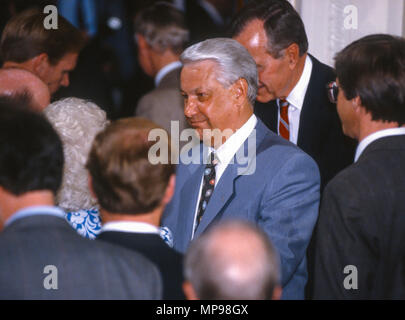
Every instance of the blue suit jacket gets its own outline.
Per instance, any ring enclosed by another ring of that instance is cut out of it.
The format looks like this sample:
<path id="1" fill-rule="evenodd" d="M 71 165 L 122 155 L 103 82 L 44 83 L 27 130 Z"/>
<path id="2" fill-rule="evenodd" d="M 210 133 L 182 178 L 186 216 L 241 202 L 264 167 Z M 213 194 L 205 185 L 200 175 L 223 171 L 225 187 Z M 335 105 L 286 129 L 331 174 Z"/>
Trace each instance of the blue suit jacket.
<path id="1" fill-rule="evenodd" d="M 234 164 L 229 164 L 217 185 L 194 236 L 196 238 L 216 221 L 224 219 L 235 218 L 248 220 L 258 224 L 269 236 L 279 253 L 282 273 L 283 299 L 303 299 L 305 285 L 307 280 L 306 251 L 318 214 L 320 194 L 320 178 L 317 166 L 314 160 L 297 147 L 273 133 L 259 120 L 255 129 L 241 147 L 248 156 L 247 165 L 239 164 L 234 157 Z M 172 200 L 163 214 L 162 225 L 169 227 L 173 233 L 175 249 L 185 253 L 191 241 L 193 222 L 200 185 L 205 165 L 201 163 L 203 155 L 196 152 L 200 164 L 188 164 L 180 163 L 177 169 L 176 189 Z M 256 136 L 255 143 L 247 143 L 254 133 Z M 205 147 L 201 143 L 200 150 Z M 247 175 L 248 171 L 254 174 Z"/>

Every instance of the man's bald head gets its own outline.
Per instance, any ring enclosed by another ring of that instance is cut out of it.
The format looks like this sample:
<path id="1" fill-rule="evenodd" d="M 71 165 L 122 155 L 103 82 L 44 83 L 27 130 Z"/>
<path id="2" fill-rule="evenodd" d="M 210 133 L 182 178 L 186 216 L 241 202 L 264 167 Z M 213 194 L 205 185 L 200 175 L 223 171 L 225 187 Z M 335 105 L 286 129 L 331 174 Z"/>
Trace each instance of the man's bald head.
<path id="1" fill-rule="evenodd" d="M 279 271 L 278 258 L 276 252 L 265 233 L 256 227 L 246 222 L 236 221 L 228 221 L 211 229 L 193 242 L 187 253 L 185 263 L 185 277 L 190 282 L 197 299 L 213 299 L 230 300 L 239 299 L 267 299 L 278 298 L 280 294 L 278 287 L 279 281 Z"/>
<path id="2" fill-rule="evenodd" d="M 50 103 L 50 93 L 47 85 L 40 79 L 32 73 L 28 71 L 21 69 L 11 68 L 9 69 L 0 69 L 0 95 L 9 96 L 17 94 L 26 93 L 30 95 L 32 99 L 31 107 L 38 111 L 41 111 L 47 107 Z"/>

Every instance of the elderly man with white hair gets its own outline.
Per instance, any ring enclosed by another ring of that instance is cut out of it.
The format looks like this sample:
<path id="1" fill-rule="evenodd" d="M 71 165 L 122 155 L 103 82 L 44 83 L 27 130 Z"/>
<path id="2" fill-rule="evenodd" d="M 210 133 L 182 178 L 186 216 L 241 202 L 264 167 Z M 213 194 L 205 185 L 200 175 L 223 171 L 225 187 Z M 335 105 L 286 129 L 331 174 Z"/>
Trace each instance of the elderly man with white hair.
<path id="1" fill-rule="evenodd" d="M 44 111 L 46 116 L 53 126 L 59 135 L 63 143 L 65 162 L 62 185 L 57 195 L 56 200 L 57 205 L 67 212 L 66 217 L 68 221 L 82 236 L 93 239 L 97 236 L 101 229 L 101 222 L 97 202 L 92 196 L 88 186 L 88 176 L 85 164 L 93 141 L 98 132 L 104 129 L 108 123 L 105 112 L 92 102 L 76 98 L 67 98 L 55 102 L 49 105 Z"/>
<path id="2" fill-rule="evenodd" d="M 184 113 L 190 125 L 197 131 L 202 143 L 191 149 L 189 154 L 181 154 L 177 169 L 176 190 L 173 198 L 163 216 L 162 224 L 170 228 L 173 234 L 174 248 L 184 253 L 193 239 L 197 238 L 213 225 L 223 219 L 236 218 L 254 222 L 265 231 L 280 254 L 283 294 L 283 299 L 303 299 L 307 276 L 306 251 L 317 218 L 320 195 L 320 177 L 316 162 L 292 143 L 271 132 L 253 113 L 253 105 L 256 97 L 258 82 L 256 63 L 245 48 L 235 40 L 224 38 L 215 38 L 198 43 L 185 50 L 181 56 L 183 67 L 181 74 L 181 90 L 184 100 Z"/>

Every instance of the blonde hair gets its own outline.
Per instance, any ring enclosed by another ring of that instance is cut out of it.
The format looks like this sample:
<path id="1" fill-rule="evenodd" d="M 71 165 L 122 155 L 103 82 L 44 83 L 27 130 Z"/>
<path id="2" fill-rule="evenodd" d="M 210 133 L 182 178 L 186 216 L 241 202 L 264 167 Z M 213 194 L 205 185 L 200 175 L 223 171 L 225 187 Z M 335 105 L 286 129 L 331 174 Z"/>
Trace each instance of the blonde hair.
<path id="1" fill-rule="evenodd" d="M 76 211 L 83 209 L 89 209 L 97 205 L 96 201 L 91 195 L 88 185 L 88 175 L 85 166 L 90 149 L 95 136 L 109 124 L 105 112 L 92 102 L 76 98 L 65 98 L 49 105 L 44 111 L 46 116 L 57 132 L 62 140 L 64 152 L 65 162 L 62 185 L 56 197 L 56 204 L 67 212 Z"/>

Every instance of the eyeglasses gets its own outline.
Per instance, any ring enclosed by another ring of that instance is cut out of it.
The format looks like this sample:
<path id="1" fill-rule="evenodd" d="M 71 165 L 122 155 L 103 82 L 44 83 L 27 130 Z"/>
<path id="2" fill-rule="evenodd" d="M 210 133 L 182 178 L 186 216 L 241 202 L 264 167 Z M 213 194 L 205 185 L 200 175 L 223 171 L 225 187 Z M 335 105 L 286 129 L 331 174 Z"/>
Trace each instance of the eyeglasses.
<path id="1" fill-rule="evenodd" d="M 337 85 L 336 81 L 331 81 L 333 82 L 328 83 L 326 87 L 327 91 L 328 99 L 329 97 L 330 102 L 336 104 L 337 102 L 339 90 L 339 86 Z"/>

